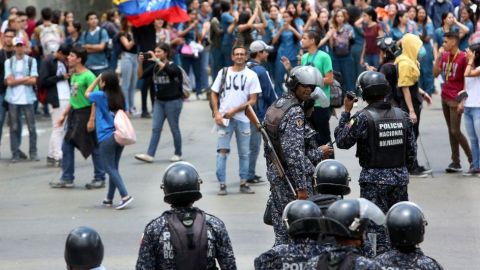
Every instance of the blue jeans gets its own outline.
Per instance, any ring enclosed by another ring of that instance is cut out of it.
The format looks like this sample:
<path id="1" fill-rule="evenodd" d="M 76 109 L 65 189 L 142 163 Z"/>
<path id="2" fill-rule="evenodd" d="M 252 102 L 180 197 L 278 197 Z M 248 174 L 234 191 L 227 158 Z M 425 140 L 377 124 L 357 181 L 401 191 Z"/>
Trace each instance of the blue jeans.
<path id="1" fill-rule="evenodd" d="M 181 55 L 181 65 L 187 74 L 190 74 L 190 68 L 192 68 L 194 74 L 195 80 L 195 86 L 193 90 L 197 95 L 200 94 L 201 90 L 201 60 L 199 55 L 199 58 L 198 58 L 186 56 Z"/>
<path id="2" fill-rule="evenodd" d="M 136 88 L 137 76 L 137 66 L 138 68 L 137 56 L 138 55 L 126 52 L 123 52 L 121 60 L 121 84 L 122 88 L 125 98 L 126 106 L 127 104 L 126 111 L 131 110 L 134 106 L 134 96 Z"/>
<path id="3" fill-rule="evenodd" d="M 200 83 L 201 84 L 197 85 L 197 89 L 201 89 L 200 90 L 208 88 L 209 84 L 208 77 L 208 73 L 209 61 L 210 51 L 205 50 L 199 54 L 200 64 Z"/>
<path id="4" fill-rule="evenodd" d="M 352 68 L 353 66 L 353 71 L 352 73 L 354 77 L 354 81 L 364 70 L 364 68 L 360 63 L 362 51 L 363 49 L 363 44 L 361 44 L 362 46 L 360 46 L 356 44 L 355 43 L 352 47 L 351 52 L 353 63 Z"/>
<path id="5" fill-rule="evenodd" d="M 224 61 L 222 57 L 222 55 L 221 48 L 212 48 L 211 53 L 212 58 L 213 62 L 212 66 L 212 70 L 211 74 L 213 79 L 215 79 L 218 73 L 224 66 Z"/>
<path id="6" fill-rule="evenodd" d="M 379 55 L 377 54 L 365 54 L 364 58 L 364 62 L 367 63 L 368 63 L 369 66 L 372 66 L 378 69 L 379 65 Z"/>
<path id="7" fill-rule="evenodd" d="M 475 169 L 480 169 L 480 129 L 480 107 L 464 107 L 465 122 L 465 126 L 470 142 L 472 153 L 472 164 Z"/>
<path id="8" fill-rule="evenodd" d="M 352 70 L 353 62 L 351 54 L 346 56 L 339 57 L 335 56 L 333 58 L 333 69 L 341 73 L 344 85 L 345 90 L 348 91 L 355 91 L 353 68 Z"/>
<path id="9" fill-rule="evenodd" d="M 242 122 L 232 118 L 227 127 L 217 126 L 217 146 L 216 169 L 216 174 L 218 181 L 223 185 L 226 181 L 226 171 L 227 155 L 230 151 L 230 143 L 233 133 L 235 132 L 239 158 L 239 175 L 241 180 L 248 180 L 249 158 L 250 136 L 250 122 Z M 221 149 L 225 149 L 227 153 L 220 153 Z"/>
<path id="10" fill-rule="evenodd" d="M 257 159 L 260 151 L 261 141 L 262 143 L 262 138 L 261 134 L 253 124 L 251 124 L 250 127 L 251 132 L 249 148 L 250 152 L 249 155 L 249 161 L 248 178 L 246 179 L 251 179 L 255 177 L 255 172 Z"/>
<path id="11" fill-rule="evenodd" d="M 62 146 L 63 159 L 62 160 L 62 173 L 61 180 L 69 182 L 73 182 L 75 178 L 74 175 L 75 166 L 74 168 L 75 157 L 74 153 L 75 147 L 74 145 L 64 140 Z M 100 155 L 100 151 L 98 145 L 94 150 L 92 154 L 92 159 L 94 170 L 94 180 L 98 180 L 105 181 L 105 173 L 102 161 Z"/>
<path id="12" fill-rule="evenodd" d="M 107 200 L 113 200 L 115 191 L 117 188 L 122 198 L 128 196 L 128 193 L 126 189 L 125 185 L 119 172 L 119 163 L 122 152 L 124 147 L 118 144 L 115 140 L 113 134 L 111 137 L 99 143 L 98 148 L 102 154 L 101 155 L 101 159 L 106 172 L 109 176 L 109 185 L 107 195 Z"/>
<path id="13" fill-rule="evenodd" d="M 175 150 L 175 155 L 182 156 L 182 141 L 181 134 L 179 126 L 179 119 L 180 115 L 183 105 L 183 99 L 175 99 L 177 100 L 165 101 L 156 100 L 154 104 L 153 110 L 152 129 L 152 133 L 148 149 L 147 154 L 153 157 L 155 155 L 158 145 L 160 139 L 161 133 L 165 119 L 167 119 L 173 137 Z"/>
<path id="14" fill-rule="evenodd" d="M 19 105 L 9 104 L 9 112 L 8 110 L 10 121 L 10 143 L 12 155 L 15 159 L 19 157 L 21 140 L 21 120 L 20 122 L 21 115 L 19 114 L 23 113 L 25 117 L 27 124 L 29 132 L 29 152 L 30 156 L 37 154 L 37 139 L 36 126 L 33 108 L 33 104 Z"/>

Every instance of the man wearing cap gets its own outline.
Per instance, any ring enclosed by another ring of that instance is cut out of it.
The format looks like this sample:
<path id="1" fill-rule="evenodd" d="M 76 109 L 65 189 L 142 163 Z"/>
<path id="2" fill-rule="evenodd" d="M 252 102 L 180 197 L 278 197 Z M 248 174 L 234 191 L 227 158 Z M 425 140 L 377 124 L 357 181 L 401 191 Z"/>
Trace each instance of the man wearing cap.
<path id="1" fill-rule="evenodd" d="M 29 148 L 30 160 L 39 161 L 37 150 L 37 138 L 34 113 L 33 104 L 37 99 L 33 88 L 38 77 L 36 60 L 25 54 L 25 45 L 22 39 L 16 38 L 12 41 L 15 46 L 15 55 L 5 61 L 5 83 L 7 87 L 5 98 L 9 105 L 10 129 L 10 137 L 12 157 L 12 162 L 17 162 L 20 158 L 20 141 L 18 135 L 19 126 L 18 121 L 20 117 L 20 113 L 23 113 L 28 127 L 30 140 L 29 141 Z"/>
<path id="2" fill-rule="evenodd" d="M 257 101 L 253 107 L 253 108 L 260 122 L 263 122 L 267 108 L 278 98 L 272 86 L 272 82 L 267 70 L 262 64 L 262 63 L 266 62 L 269 54 L 273 49 L 273 47 L 260 40 L 257 40 L 252 42 L 249 48 L 250 59 L 247 63 L 247 67 L 255 72 L 259 79 L 261 90 L 262 92 L 258 94 Z M 264 182 L 255 173 L 255 169 L 261 143 L 261 134 L 252 123 L 251 125 L 250 149 L 248 177 L 247 183 L 254 184 Z"/>
<path id="3" fill-rule="evenodd" d="M 68 105 L 70 97 L 70 87 L 69 82 L 70 74 L 66 66 L 67 57 L 70 52 L 70 48 L 67 44 L 62 44 L 56 53 L 52 55 L 50 54 L 42 61 L 39 73 L 39 78 L 41 87 L 47 90 L 46 102 L 51 106 L 52 133 L 50 139 L 47 156 L 47 166 L 61 167 L 62 151 L 62 144 L 65 132 L 63 125 L 61 126 L 56 125 L 61 115 Z"/>

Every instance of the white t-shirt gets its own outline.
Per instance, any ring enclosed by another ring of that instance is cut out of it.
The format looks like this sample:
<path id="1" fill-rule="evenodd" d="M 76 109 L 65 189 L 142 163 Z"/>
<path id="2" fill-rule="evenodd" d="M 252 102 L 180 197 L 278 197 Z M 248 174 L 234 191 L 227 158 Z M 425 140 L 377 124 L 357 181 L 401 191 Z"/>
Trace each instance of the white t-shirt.
<path id="1" fill-rule="evenodd" d="M 12 86 L 12 94 L 11 103 L 17 105 L 24 105 L 28 104 L 26 93 L 26 92 L 30 90 L 23 84 L 18 84 L 20 85 Z M 24 77 L 24 62 L 26 62 L 22 59 L 23 60 L 17 60 L 13 70 L 12 71 L 13 74 L 15 79 L 20 79 Z"/>
<path id="2" fill-rule="evenodd" d="M 250 94 L 256 94 L 261 93 L 261 86 L 257 74 L 253 71 L 245 67 L 241 72 L 233 72 L 230 66 L 227 70 L 227 74 L 224 85 L 224 90 L 220 98 L 220 106 L 219 111 L 221 115 L 223 115 L 230 110 L 238 107 L 248 101 Z M 218 74 L 212 86 L 212 91 L 219 93 L 222 76 L 222 69 Z M 243 111 L 235 114 L 233 118 L 243 122 L 250 122 Z"/>
<path id="3" fill-rule="evenodd" d="M 464 106 L 467 107 L 480 107 L 480 76 L 476 76 L 478 77 L 466 77 L 465 80 L 465 89 L 468 95 L 468 97 L 465 101 Z M 480 67 L 477 67 L 476 70 L 480 69 Z"/>
<path id="4" fill-rule="evenodd" d="M 57 87 L 58 99 L 61 100 L 69 100 L 70 98 L 70 87 L 67 80 L 60 80 L 62 81 L 58 81 L 56 85 Z M 58 60 L 57 65 L 57 71 L 56 75 L 58 76 L 62 76 L 67 73 L 64 63 Z"/>

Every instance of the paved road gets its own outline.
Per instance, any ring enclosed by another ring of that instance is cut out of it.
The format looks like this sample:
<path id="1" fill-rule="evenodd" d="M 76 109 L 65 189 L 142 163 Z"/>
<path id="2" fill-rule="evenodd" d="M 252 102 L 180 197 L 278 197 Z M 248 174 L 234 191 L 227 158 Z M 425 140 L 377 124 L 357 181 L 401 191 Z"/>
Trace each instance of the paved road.
<path id="1" fill-rule="evenodd" d="M 135 265 L 140 239 L 144 226 L 169 207 L 163 202 L 163 194 L 159 187 L 162 175 L 173 152 L 173 141 L 166 125 L 154 164 L 145 164 L 134 160 L 134 154 L 146 151 L 150 133 L 150 120 L 133 119 L 138 133 L 138 143 L 125 149 L 121 162 L 121 173 L 131 194 L 136 198 L 129 208 L 122 211 L 102 208 L 101 202 L 106 193 L 105 189 L 91 191 L 84 189 L 84 184 L 91 180 L 93 172 L 90 160 L 85 161 L 77 153 L 76 188 L 68 190 L 56 190 L 49 188 L 48 181 L 59 177 L 60 170 L 45 167 L 45 161 L 11 164 L 7 161 L 10 156 L 8 135 L 3 137 L 1 148 L 0 175 L 0 263 L 2 269 L 64 269 L 63 252 L 66 235 L 72 228 L 82 225 L 93 226 L 101 234 L 105 247 L 105 265 L 110 269 L 132 269 Z M 429 223 L 423 247 L 426 253 L 436 258 L 448 269 L 477 269 L 480 264 L 480 206 L 478 198 L 480 194 L 480 178 L 457 175 L 446 175 L 443 171 L 449 160 L 450 153 L 447 133 L 437 95 L 433 107 L 425 109 L 422 115 L 421 131 L 423 144 L 434 172 L 434 177 L 420 180 L 412 179 L 409 187 L 410 199 L 423 207 Z M 236 147 L 232 141 L 232 153 L 228 162 L 228 197 L 215 196 L 218 187 L 215 176 L 215 135 L 212 131 L 213 125 L 207 103 L 203 101 L 189 101 L 184 104 L 181 120 L 183 138 L 184 158 L 195 165 L 204 181 L 202 188 L 203 198 L 196 205 L 223 219 L 230 233 L 239 269 L 253 269 L 253 259 L 273 244 L 273 233 L 271 228 L 264 225 L 261 221 L 268 190 L 268 185 L 254 187 L 255 195 L 238 195 L 238 163 Z M 335 156 L 348 167 L 352 177 L 352 194 L 348 197 L 357 197 L 359 193 L 357 180 L 360 169 L 353 150 L 337 151 Z M 39 134 L 39 154 L 45 157 L 50 131 L 48 120 L 40 120 L 37 127 L 45 132 Z M 265 176 L 265 162 L 260 158 L 258 173 Z M 425 164 L 425 155 L 419 147 L 419 159 Z M 22 150 L 27 150 L 28 137 L 24 137 Z M 467 164 L 462 154 L 463 167 L 467 169 Z M 331 119 L 332 129 L 338 120 Z"/>

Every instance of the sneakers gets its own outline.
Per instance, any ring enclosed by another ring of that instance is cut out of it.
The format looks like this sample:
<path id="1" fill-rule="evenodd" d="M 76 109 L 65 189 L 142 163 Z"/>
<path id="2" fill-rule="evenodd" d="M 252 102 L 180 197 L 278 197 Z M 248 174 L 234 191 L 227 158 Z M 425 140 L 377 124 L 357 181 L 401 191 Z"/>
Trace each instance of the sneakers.
<path id="1" fill-rule="evenodd" d="M 175 155 L 171 157 L 170 162 L 177 162 L 182 160 L 182 157 L 178 155 Z"/>
<path id="2" fill-rule="evenodd" d="M 410 177 L 417 178 L 424 178 L 428 177 L 428 174 L 423 171 L 425 170 L 419 167 L 418 167 L 414 169 L 409 172 Z"/>
<path id="3" fill-rule="evenodd" d="M 153 161 L 153 157 L 147 154 L 137 154 L 136 156 L 135 154 L 135 159 L 148 163 L 152 163 Z"/>
<path id="4" fill-rule="evenodd" d="M 226 185 L 224 184 L 220 184 L 220 189 L 217 193 L 217 195 L 222 196 L 224 196 L 228 194 L 227 190 L 226 189 Z"/>
<path id="5" fill-rule="evenodd" d="M 463 176 L 472 176 L 476 175 L 480 173 L 480 169 L 479 168 L 475 168 L 474 169 L 473 164 L 471 164 L 469 170 L 465 172 L 462 173 Z"/>
<path id="6" fill-rule="evenodd" d="M 263 180 L 261 180 L 261 176 L 255 175 L 253 178 L 249 179 L 248 179 L 245 181 L 249 184 L 260 184 L 266 182 Z"/>
<path id="7" fill-rule="evenodd" d="M 255 192 L 249 187 L 247 183 L 243 183 L 245 184 L 240 184 L 240 193 L 247 194 L 254 194 Z"/>
<path id="8" fill-rule="evenodd" d="M 51 157 L 47 156 L 46 161 L 47 168 L 48 167 L 54 167 L 55 165 L 55 159 Z"/>
<path id="9" fill-rule="evenodd" d="M 30 154 L 30 160 L 33 161 L 40 161 L 40 159 L 37 154 Z"/>
<path id="10" fill-rule="evenodd" d="M 432 172 L 432 170 L 431 169 L 427 169 L 423 166 L 418 166 L 418 170 L 426 174 L 431 174 Z"/>
<path id="11" fill-rule="evenodd" d="M 453 162 L 444 170 L 448 173 L 453 173 L 462 172 L 462 168 L 460 164 L 454 163 Z"/>
<path id="12" fill-rule="evenodd" d="M 141 117 L 142 118 L 146 119 L 150 119 L 151 117 L 151 115 L 147 112 L 142 112 Z"/>
<path id="13" fill-rule="evenodd" d="M 57 180 L 55 180 L 49 183 L 49 184 L 51 188 L 73 188 L 74 186 L 74 185 L 73 181 Z"/>
<path id="14" fill-rule="evenodd" d="M 26 154 L 20 150 L 19 149 L 18 154 L 19 159 L 23 160 L 27 160 L 28 158 Z"/>
<path id="15" fill-rule="evenodd" d="M 122 199 L 120 203 L 115 207 L 116 210 L 120 210 L 124 208 L 133 201 L 133 197 L 132 196 L 128 196 L 126 199 Z"/>
<path id="16" fill-rule="evenodd" d="M 86 184 L 85 187 L 87 189 L 96 189 L 105 187 L 105 180 L 101 180 L 93 179 L 91 182 Z"/>
<path id="17" fill-rule="evenodd" d="M 113 205 L 113 204 L 112 200 L 105 199 L 102 201 L 102 205 L 108 207 L 112 207 Z"/>

